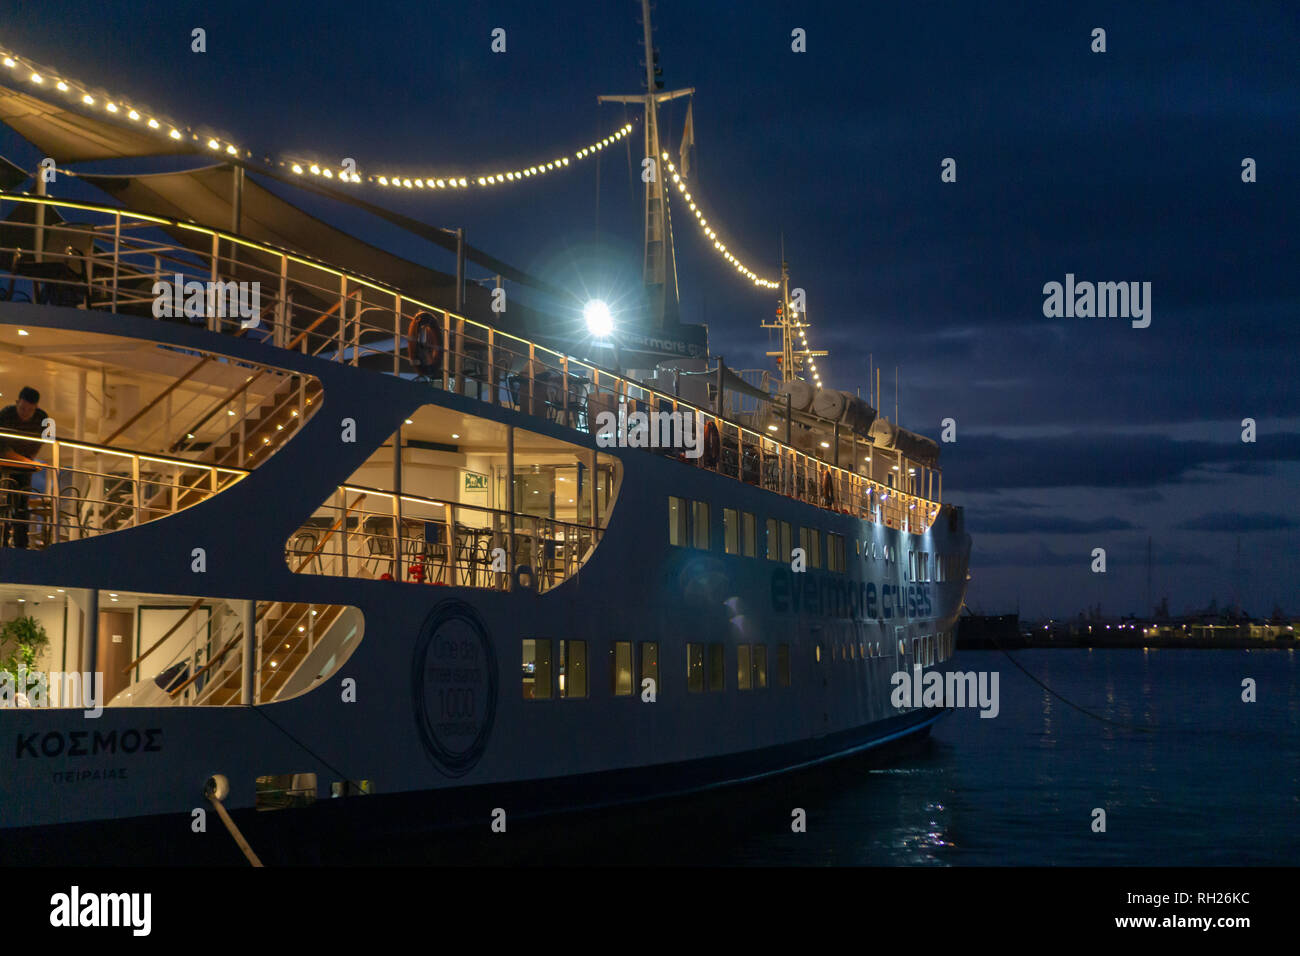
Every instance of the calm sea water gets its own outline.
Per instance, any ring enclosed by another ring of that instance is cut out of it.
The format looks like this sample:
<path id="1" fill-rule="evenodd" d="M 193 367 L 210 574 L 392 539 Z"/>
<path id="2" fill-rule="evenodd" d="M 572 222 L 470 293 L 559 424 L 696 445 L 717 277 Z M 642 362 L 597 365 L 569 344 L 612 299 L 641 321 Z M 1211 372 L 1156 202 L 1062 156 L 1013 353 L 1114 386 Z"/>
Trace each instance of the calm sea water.
<path id="1" fill-rule="evenodd" d="M 849 865 L 1293 865 L 1300 856 L 1300 654 L 1293 650 L 1032 650 L 1012 652 L 1019 663 L 1066 698 L 1113 721 L 1154 727 L 1148 734 L 1101 722 L 1061 703 L 1015 668 L 1000 651 L 960 652 L 955 663 L 962 670 L 996 670 L 1000 673 L 1001 713 L 983 720 L 975 709 L 956 712 L 939 722 L 930 740 L 882 764 L 857 760 L 751 787 L 645 808 L 518 822 L 506 839 L 455 841 L 417 852 L 423 862 Z M 807 811 L 808 832 L 792 834 L 789 815 L 795 806 Z M 1106 833 L 1092 832 L 1093 808 L 1106 810 Z M 1257 703 L 1241 702 L 1244 678 L 1256 682 Z"/>

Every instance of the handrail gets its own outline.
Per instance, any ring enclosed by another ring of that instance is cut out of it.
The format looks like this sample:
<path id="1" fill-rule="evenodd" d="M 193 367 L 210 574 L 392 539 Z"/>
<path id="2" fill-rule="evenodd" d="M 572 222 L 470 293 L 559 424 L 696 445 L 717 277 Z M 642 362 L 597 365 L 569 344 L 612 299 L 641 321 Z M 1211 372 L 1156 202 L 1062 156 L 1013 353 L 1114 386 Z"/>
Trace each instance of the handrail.
<path id="1" fill-rule="evenodd" d="M 240 633 L 233 635 L 223 648 L 202 668 L 177 687 L 167 692 L 171 698 L 175 698 L 185 689 L 224 658 L 227 653 L 234 647 L 237 641 L 243 639 L 242 630 Z"/>
<path id="2" fill-rule="evenodd" d="M 282 289 L 285 281 L 284 269 L 291 262 L 343 280 L 338 292 L 296 279 L 295 285 L 305 286 L 322 298 L 335 298 L 335 303 L 327 311 L 294 337 L 292 344 L 296 345 L 348 300 L 360 294 L 360 289 L 365 288 L 393 298 L 394 330 L 366 325 L 365 329 L 391 336 L 393 341 L 393 373 L 398 375 L 402 360 L 398 346 L 402 333 L 401 326 L 408 307 L 439 313 L 444 317 L 444 348 L 453 338 L 459 346 L 464 344 L 466 328 L 482 330 L 488 349 L 500 348 L 529 358 L 530 405 L 535 393 L 531 366 L 538 356 L 552 356 L 557 367 L 586 370 L 599 391 L 602 377 L 613 386 L 609 393 L 627 397 L 632 389 L 644 396 L 672 403 L 674 409 L 683 409 L 737 430 L 740 436 L 751 436 L 751 440 L 775 447 L 780 455 L 792 455 L 797 466 L 800 457 L 834 474 L 839 490 L 836 497 L 842 500 L 849 480 L 867 483 L 892 497 L 896 495 L 915 502 L 934 506 L 923 510 L 928 520 L 941 506 L 941 499 L 928 497 L 923 486 L 919 491 L 908 491 L 906 486 L 894 488 L 804 452 L 792 445 L 723 417 L 720 409 L 710 411 L 595 365 L 465 317 L 405 294 L 396 288 L 285 249 L 193 223 L 127 211 L 114 207 L 21 194 L 3 193 L 0 198 L 20 202 L 96 212 L 115 217 L 115 235 L 120 235 L 123 218 L 202 234 L 211 238 L 215 250 L 221 241 L 281 260 L 280 280 Z M 351 336 L 346 336 L 341 323 L 338 338 L 338 361 L 344 361 L 350 345 L 355 362 L 363 326 L 358 316 L 351 321 L 354 328 Z M 941 471 L 937 466 L 918 466 L 939 477 L 939 494 L 942 488 Z M 449 371 L 444 362 L 443 380 L 446 387 Z M 461 353 L 456 349 L 458 383 Z M 897 451 L 900 466 L 908 460 Z M 910 473 L 902 471 L 900 477 L 906 483 Z M 214 276 L 220 260 L 211 263 Z M 813 495 L 813 506 L 823 507 Z M 119 255 L 130 255 L 133 251 L 127 250 Z M 494 382 L 492 400 L 496 401 Z"/>
<path id="3" fill-rule="evenodd" d="M 418 504 L 442 507 L 450 505 L 459 510 L 477 511 L 494 516 L 524 518 L 530 520 L 544 521 L 553 524 L 575 529 L 603 531 L 598 524 L 585 524 L 520 512 L 510 512 L 506 510 L 442 499 L 429 498 L 402 492 L 400 496 L 403 500 Z M 394 493 L 386 490 L 348 484 L 339 486 L 347 491 L 359 492 L 363 495 L 374 495 L 392 497 Z M 380 514 L 387 518 L 392 518 L 392 514 L 382 513 L 371 513 Z M 357 501 L 350 507 L 355 508 Z"/>
<path id="4" fill-rule="evenodd" d="M 155 407 L 178 387 L 190 378 L 209 362 L 213 361 L 212 357 L 206 355 L 184 374 L 178 378 L 149 402 L 144 405 L 122 425 L 106 438 L 104 442 L 110 442 L 118 437 Z"/>
<path id="5" fill-rule="evenodd" d="M 128 673 L 160 646 L 194 614 L 202 605 L 206 598 L 198 598 L 185 612 L 179 620 L 151 647 L 122 669 L 121 673 Z"/>
<path id="6" fill-rule="evenodd" d="M 320 553 L 329 539 L 346 521 L 349 512 L 357 507 L 359 503 L 368 496 L 363 492 L 351 504 L 345 507 L 343 515 L 329 528 L 315 549 L 306 557 L 301 565 L 296 569 L 295 573 L 301 573 L 308 563 Z"/>
<path id="7" fill-rule="evenodd" d="M 236 474 L 246 478 L 251 472 L 247 469 L 225 465 L 216 465 L 205 462 L 121 449 L 78 440 L 72 441 L 55 438 L 48 438 L 30 433 L 9 432 L 0 428 L 0 439 L 8 438 L 64 447 L 95 454 L 108 454 L 186 468 L 195 468 Z M 37 462 L 37 468 L 53 468 L 53 464 Z M 25 464 L 15 460 L 12 464 Z"/>

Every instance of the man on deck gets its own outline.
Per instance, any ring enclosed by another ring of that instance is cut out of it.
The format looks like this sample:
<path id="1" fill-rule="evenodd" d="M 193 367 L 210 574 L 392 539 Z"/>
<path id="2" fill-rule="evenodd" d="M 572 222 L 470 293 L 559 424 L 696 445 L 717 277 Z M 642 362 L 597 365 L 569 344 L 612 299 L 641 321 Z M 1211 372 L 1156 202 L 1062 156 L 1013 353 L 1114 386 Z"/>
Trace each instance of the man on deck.
<path id="1" fill-rule="evenodd" d="M 26 549 L 28 541 L 29 506 L 32 489 L 32 477 L 41 465 L 32 458 L 42 446 L 40 442 L 0 436 L 0 480 L 9 490 L 9 519 L 13 526 L 13 547 Z M 16 403 L 0 409 L 0 433 L 29 433 L 38 437 L 42 434 L 47 415 L 38 405 L 40 398 L 38 391 L 30 386 L 22 388 Z"/>

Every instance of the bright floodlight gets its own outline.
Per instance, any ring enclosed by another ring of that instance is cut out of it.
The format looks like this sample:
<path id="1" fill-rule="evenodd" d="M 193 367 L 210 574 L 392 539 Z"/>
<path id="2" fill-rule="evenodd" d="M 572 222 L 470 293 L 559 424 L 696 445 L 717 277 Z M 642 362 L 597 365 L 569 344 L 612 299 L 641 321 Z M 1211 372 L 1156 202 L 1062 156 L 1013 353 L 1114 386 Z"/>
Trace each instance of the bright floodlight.
<path id="1" fill-rule="evenodd" d="M 613 332 L 613 320 L 608 306 L 601 300 L 595 299 L 588 302 L 584 309 L 584 318 L 590 332 L 597 338 L 606 338 Z"/>

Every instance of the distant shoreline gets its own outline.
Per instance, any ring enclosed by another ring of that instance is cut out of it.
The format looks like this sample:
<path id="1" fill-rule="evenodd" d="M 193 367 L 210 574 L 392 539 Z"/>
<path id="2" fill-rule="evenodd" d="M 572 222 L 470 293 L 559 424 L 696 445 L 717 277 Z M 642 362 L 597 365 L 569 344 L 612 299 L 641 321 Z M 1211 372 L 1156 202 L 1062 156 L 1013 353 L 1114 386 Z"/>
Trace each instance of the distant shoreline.
<path id="1" fill-rule="evenodd" d="M 1137 634 L 1127 637 L 1099 640 L 1095 638 L 1043 637 L 1017 635 L 997 639 L 979 638 L 962 641 L 959 637 L 956 650 L 1005 650 L 1061 648 L 1070 649 L 1262 649 L 1292 650 L 1300 646 L 1295 639 L 1266 639 L 1242 637 L 1186 638 L 1145 637 Z"/>

